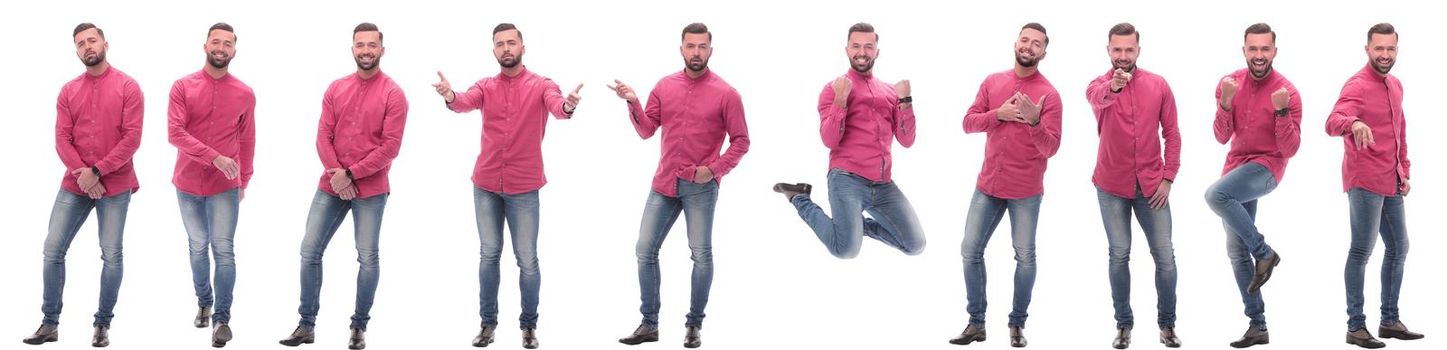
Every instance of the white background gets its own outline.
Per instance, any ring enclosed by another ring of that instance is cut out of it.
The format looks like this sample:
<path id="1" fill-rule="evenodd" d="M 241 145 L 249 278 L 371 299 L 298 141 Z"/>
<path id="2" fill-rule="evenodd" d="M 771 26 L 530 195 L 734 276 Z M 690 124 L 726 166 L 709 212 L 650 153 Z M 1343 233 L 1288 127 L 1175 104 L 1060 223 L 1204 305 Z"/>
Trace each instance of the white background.
<path id="1" fill-rule="evenodd" d="M 5 199 L 0 223 L 0 343 L 11 349 L 39 323 L 41 252 L 49 211 L 64 169 L 53 150 L 54 100 L 61 85 L 82 72 L 68 35 L 78 22 L 95 22 L 108 34 L 110 62 L 139 81 L 147 98 L 145 137 L 134 161 L 143 188 L 132 199 L 125 240 L 126 272 L 112 334 L 113 349 L 209 346 L 209 331 L 190 328 L 195 307 L 185 243 L 171 179 L 176 151 L 164 138 L 168 90 L 174 80 L 203 66 L 205 29 L 218 20 L 234 25 L 240 40 L 232 71 L 258 93 L 258 140 L 255 177 L 243 206 L 237 241 L 238 271 L 231 348 L 271 348 L 295 326 L 298 291 L 298 247 L 309 202 L 322 170 L 313 147 L 321 96 L 328 83 L 356 70 L 348 49 L 353 25 L 370 20 L 385 32 L 384 70 L 406 90 L 412 106 L 403 148 L 392 169 L 392 190 L 382 235 L 382 276 L 367 340 L 372 349 L 467 348 L 477 329 L 477 242 L 469 177 L 479 145 L 479 115 L 448 112 L 429 86 L 442 69 L 459 89 L 498 71 L 490 50 L 490 30 L 497 22 L 515 22 L 525 35 L 527 67 L 569 89 L 584 81 L 583 100 L 573 120 L 551 122 L 544 148 L 550 184 L 544 188 L 540 253 L 544 275 L 539 336 L 545 349 L 625 348 L 614 340 L 632 331 L 639 319 L 634 247 L 640 216 L 657 160 L 658 140 L 638 140 L 626 118 L 626 107 L 603 86 L 618 77 L 642 90 L 683 66 L 676 48 L 683 25 L 705 21 L 715 34 L 712 68 L 742 93 L 752 134 L 752 150 L 723 183 L 714 234 L 716 276 L 703 339 L 708 348 L 943 348 L 967 323 L 959 244 L 985 137 L 961 132 L 961 119 L 986 74 L 1011 68 L 1013 39 L 1025 22 L 1043 22 L 1053 42 L 1040 68 L 1063 95 L 1064 144 L 1049 166 L 1038 237 L 1039 272 L 1027 332 L 1033 349 L 1106 348 L 1114 335 L 1105 241 L 1091 179 L 1097 142 L 1084 92 L 1087 81 L 1108 70 L 1107 29 L 1125 20 L 1142 31 L 1140 66 L 1166 76 L 1177 96 L 1185 153 L 1172 198 L 1179 277 L 1178 333 L 1190 349 L 1225 348 L 1247 325 L 1224 251 L 1225 233 L 1201 195 L 1218 176 L 1227 148 L 1212 141 L 1213 89 L 1220 76 L 1245 66 L 1239 49 L 1244 27 L 1264 20 L 1279 33 L 1276 68 L 1294 82 L 1304 99 L 1302 146 L 1277 190 L 1261 202 L 1259 226 L 1285 260 L 1264 290 L 1275 349 L 1344 347 L 1342 268 L 1349 239 L 1346 199 L 1340 188 L 1341 141 L 1323 133 L 1324 121 L 1345 79 L 1365 65 L 1365 32 L 1373 23 L 1392 22 L 1402 34 L 1396 74 L 1404 81 L 1416 178 L 1408 206 L 1412 245 L 1401 300 L 1403 321 L 1430 337 L 1416 342 L 1387 341 L 1392 348 L 1441 348 L 1447 304 L 1440 301 L 1441 211 L 1439 111 L 1443 23 L 1421 3 L 1199 1 L 1182 4 L 1048 1 L 953 4 L 919 1 L 861 2 L 491 2 L 275 3 L 170 1 L 151 3 L 68 1 L 8 5 L 0 15 L 3 118 L 0 141 Z M 873 22 L 882 38 L 875 72 L 885 80 L 912 79 L 920 134 L 914 148 L 895 147 L 895 179 L 914 204 L 931 243 L 923 255 L 909 257 L 868 239 L 859 258 L 842 262 L 830 256 L 782 197 L 768 190 L 775 181 L 811 182 L 824 188 L 828 152 L 818 141 L 816 99 L 824 84 L 848 69 L 842 50 L 848 26 L 859 21 Z M 61 341 L 46 348 L 87 348 L 100 265 L 93 218 L 72 245 Z M 355 254 L 349 223 L 331 244 L 315 349 L 344 347 L 354 294 Z M 681 223 L 663 247 L 662 342 L 641 348 L 677 348 L 682 340 L 690 264 Z M 986 252 L 990 277 L 989 341 L 970 348 L 1006 348 L 1013 262 L 1004 224 Z M 1133 267 L 1138 348 L 1155 348 L 1153 266 L 1138 232 Z M 516 269 L 505 252 L 497 348 L 518 348 Z M 1366 270 L 1368 326 L 1378 321 L 1380 247 Z"/>

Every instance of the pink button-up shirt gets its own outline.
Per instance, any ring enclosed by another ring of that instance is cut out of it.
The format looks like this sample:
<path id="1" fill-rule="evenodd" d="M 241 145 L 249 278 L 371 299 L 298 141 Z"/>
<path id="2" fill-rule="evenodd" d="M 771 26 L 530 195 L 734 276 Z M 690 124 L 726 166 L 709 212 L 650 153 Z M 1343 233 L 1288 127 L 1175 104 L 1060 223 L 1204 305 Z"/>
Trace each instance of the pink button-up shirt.
<path id="1" fill-rule="evenodd" d="M 475 187 L 494 193 L 519 194 L 538 190 L 546 184 L 541 146 L 549 113 L 560 119 L 570 118 L 563 108 L 565 99 L 556 83 L 525 68 L 516 76 L 511 77 L 501 74 L 480 80 L 463 93 L 456 93 L 453 102 L 447 104 L 448 108 L 460 114 L 481 108 L 483 116 L 480 153 L 477 158 L 472 178 Z"/>
<path id="2" fill-rule="evenodd" d="M 1222 175 L 1246 163 L 1257 163 L 1268 169 L 1275 176 L 1277 183 L 1281 180 L 1290 157 L 1294 156 L 1300 145 L 1300 124 L 1302 116 L 1302 101 L 1296 89 L 1284 76 L 1273 69 L 1266 78 L 1256 81 L 1247 69 L 1242 69 L 1230 74 L 1238 84 L 1238 90 L 1234 96 L 1231 110 L 1225 110 L 1217 103 L 1214 131 L 1217 141 L 1223 144 L 1231 141 Z M 1276 117 L 1271 94 L 1283 87 L 1289 92 L 1288 116 Z M 1219 102 L 1220 91 L 1218 83 L 1216 95 Z"/>
<path id="3" fill-rule="evenodd" d="M 677 197 L 677 179 L 693 181 L 697 165 L 707 167 L 719 181 L 735 167 L 749 148 L 750 142 L 741 97 L 729 84 L 709 70 L 695 80 L 682 71 L 662 78 L 651 90 L 646 109 L 635 103 L 628 103 L 631 120 L 640 137 L 646 139 L 652 136 L 659 127 L 663 128 L 660 160 L 652 185 L 654 191 L 669 197 Z M 730 144 L 727 151 L 719 155 L 726 135 Z"/>
<path id="4" fill-rule="evenodd" d="M 825 146 L 831 149 L 829 167 L 843 170 L 875 182 L 892 182 L 892 159 L 891 154 L 892 140 L 897 139 L 900 145 L 910 148 L 915 140 L 915 116 L 912 108 L 900 109 L 897 95 L 892 85 L 876 78 L 872 75 L 863 75 L 851 69 L 845 75 L 852 83 L 845 109 L 834 105 L 835 94 L 831 84 L 826 84 L 819 97 L 818 108 L 821 117 L 820 134 Z"/>
<path id="5" fill-rule="evenodd" d="M 252 176 L 255 139 L 255 96 L 251 88 L 229 73 L 216 80 L 203 70 L 178 79 L 171 90 L 168 117 L 169 142 L 178 148 L 173 183 L 179 191 L 199 196 L 209 196 L 236 188 L 246 188 Z M 239 178 L 229 180 L 213 164 L 214 159 L 223 155 L 234 160 L 240 168 Z"/>
<path id="6" fill-rule="evenodd" d="M 379 71 L 369 79 L 363 79 L 355 73 L 334 81 L 329 87 L 324 96 L 317 137 L 318 154 L 325 169 L 342 168 L 351 170 L 358 193 L 356 198 L 365 198 L 390 192 L 388 173 L 392 160 L 399 154 L 408 108 L 408 103 L 402 89 L 383 72 Z M 331 194 L 336 194 L 329 184 L 330 176 L 324 172 L 320 179 L 319 188 Z"/>
<path id="7" fill-rule="evenodd" d="M 1410 179 L 1410 162 L 1407 151 L 1406 126 L 1402 104 L 1403 91 L 1400 81 L 1394 76 L 1378 74 L 1369 64 L 1351 77 L 1345 84 L 1337 102 L 1325 125 L 1327 135 L 1342 136 L 1345 150 L 1342 165 L 1344 191 L 1357 187 L 1384 196 L 1395 196 L 1398 192 L 1398 179 Z M 1362 150 L 1356 148 L 1350 126 L 1359 120 L 1372 128 L 1373 144 Z"/>
<path id="8" fill-rule="evenodd" d="M 62 189 L 78 195 L 84 195 L 76 177 L 70 174 L 75 169 L 95 167 L 100 170 L 102 184 L 106 189 L 104 196 L 109 197 L 128 191 L 137 191 L 140 187 L 133 168 L 132 157 L 140 145 L 144 112 L 142 91 L 135 80 L 112 66 L 98 76 L 83 74 L 62 86 L 57 102 L 56 137 L 56 149 L 62 162 L 67 168 L 62 181 Z"/>
<path id="9" fill-rule="evenodd" d="M 1122 198 L 1135 198 L 1137 184 L 1145 197 L 1153 196 L 1163 180 L 1174 181 L 1180 166 L 1181 138 L 1177 122 L 1177 110 L 1172 90 L 1162 77 L 1144 69 L 1136 68 L 1132 73 L 1132 79 L 1118 92 L 1111 92 L 1111 82 L 1115 73 L 1113 69 L 1088 84 L 1086 95 L 1096 117 L 1099 140 L 1097 164 L 1091 181 L 1106 192 Z M 1162 149 L 1162 140 L 1164 140 L 1164 159 Z"/>
<path id="10" fill-rule="evenodd" d="M 977 189 L 990 196 L 1005 199 L 1021 199 L 1043 194 L 1043 177 L 1047 167 L 1048 158 L 1056 153 L 1060 145 L 1062 121 L 1062 106 L 1058 93 L 1048 80 L 1039 72 L 1023 78 L 1018 77 L 1013 69 L 989 75 L 982 83 L 975 100 L 968 110 L 963 122 L 963 128 L 966 133 L 987 132 L 987 137 L 984 160 L 977 182 Z M 998 120 L 994 111 L 1017 93 L 1022 92 L 1036 103 L 1044 96 L 1039 122 L 1034 126 L 1017 122 L 1003 122 Z"/>

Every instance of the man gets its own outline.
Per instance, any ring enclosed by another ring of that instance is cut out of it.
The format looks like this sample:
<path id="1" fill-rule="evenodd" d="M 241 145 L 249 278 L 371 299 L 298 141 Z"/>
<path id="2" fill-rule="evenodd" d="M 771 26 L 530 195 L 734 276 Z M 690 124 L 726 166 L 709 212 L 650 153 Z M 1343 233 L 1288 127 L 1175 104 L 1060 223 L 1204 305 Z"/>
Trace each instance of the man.
<path id="1" fill-rule="evenodd" d="M 493 335 L 497 324 L 497 303 L 500 274 L 499 262 L 503 244 L 502 228 L 505 221 L 511 231 L 514 253 L 519 269 L 522 310 L 519 320 L 525 348 L 533 349 L 539 346 L 535 333 L 540 283 L 541 279 L 536 249 L 540 214 L 539 189 L 546 183 L 541 146 L 549 113 L 559 119 L 570 119 L 580 99 L 581 84 L 566 97 L 561 95 L 558 85 L 547 78 L 527 70 L 522 61 L 525 49 L 521 32 L 511 23 L 501 23 L 493 29 L 493 53 L 502 71 L 496 76 L 480 80 L 463 93 L 455 93 L 446 78 L 439 72 L 440 83 L 432 84 L 450 110 L 461 114 L 481 108 L 483 116 L 482 143 L 472 178 L 477 227 L 481 243 L 481 255 L 479 268 L 481 331 L 473 340 L 473 346 L 484 347 L 494 341 Z"/>
<path id="2" fill-rule="evenodd" d="M 916 214 L 908 200 L 892 179 L 891 141 L 897 139 L 901 146 L 910 147 L 915 141 L 915 118 L 909 80 L 902 80 L 892 85 L 874 77 L 872 69 L 879 54 L 878 36 L 871 24 L 861 22 L 850 27 L 845 52 L 852 69 L 825 86 L 819 96 L 820 134 L 825 146 L 830 149 L 828 180 L 832 218 L 810 198 L 812 186 L 806 183 L 777 183 L 773 189 L 786 197 L 832 255 L 846 260 L 858 256 L 863 237 L 870 237 L 910 255 L 917 255 L 924 250 L 926 239 Z M 863 211 L 868 211 L 872 218 L 864 218 Z"/>
<path id="3" fill-rule="evenodd" d="M 73 240 L 91 211 L 95 210 L 102 261 L 99 306 L 94 316 L 92 347 L 109 346 L 108 334 L 123 274 L 122 240 L 131 194 L 140 189 L 131 159 L 140 145 L 144 112 L 142 91 L 135 80 L 110 65 L 107 60 L 108 43 L 102 30 L 92 23 L 80 23 L 72 33 L 77 56 L 85 66 L 85 73 L 64 84 L 57 100 L 56 150 L 67 169 L 52 209 L 48 233 L 44 246 L 42 324 L 24 343 L 37 345 L 58 340 L 58 326 L 63 300 L 62 296 L 66 275 L 65 256 Z"/>
<path id="4" fill-rule="evenodd" d="M 1043 26 L 1037 23 L 1029 23 L 1022 27 L 1014 44 L 1015 62 L 1013 69 L 992 74 L 983 81 L 975 100 L 962 122 L 965 133 L 987 133 L 985 157 L 967 215 L 965 232 L 961 248 L 970 320 L 964 331 L 949 343 L 960 345 L 985 340 L 985 314 L 986 310 L 984 252 L 987 242 L 1008 210 L 1012 228 L 1011 235 L 1017 263 L 1014 278 L 1014 301 L 1009 321 L 1011 347 L 1027 346 L 1023 331 L 1036 273 L 1035 240 L 1039 210 L 1043 192 L 1043 178 L 1049 156 L 1053 156 L 1060 146 L 1062 109 L 1058 93 L 1038 69 L 1038 65 L 1045 57 L 1049 39 Z"/>
<path id="5" fill-rule="evenodd" d="M 181 216 L 188 235 L 193 284 L 198 301 L 199 310 L 192 324 L 198 328 L 205 328 L 214 319 L 212 342 L 213 347 L 223 347 L 232 337 L 229 321 L 236 271 L 233 244 L 241 199 L 252 175 L 255 140 L 255 96 L 251 88 L 229 73 L 229 63 L 235 55 L 237 38 L 231 25 L 218 23 L 210 28 L 203 49 L 208 57 L 202 70 L 180 78 L 173 84 L 168 112 L 169 140 L 178 150 L 173 182 L 176 187 Z M 215 254 L 215 292 L 210 277 L 212 268 L 208 250 Z"/>
<path id="6" fill-rule="evenodd" d="M 301 296 L 299 325 L 289 337 L 280 341 L 281 345 L 294 346 L 314 341 L 315 319 L 319 308 L 323 252 L 349 211 L 352 213 L 359 264 L 355 310 L 351 319 L 349 349 L 365 349 L 364 336 L 379 277 L 378 243 L 383 213 L 390 191 L 388 174 L 392 160 L 399 154 L 408 108 L 407 100 L 401 88 L 379 68 L 385 50 L 382 33 L 373 23 L 361 23 L 354 28 L 352 51 L 358 71 L 331 83 L 324 96 L 317 138 L 318 154 L 325 168 L 311 206 L 301 247 Z"/>
<path id="7" fill-rule="evenodd" d="M 1366 348 L 1382 348 L 1384 343 L 1372 337 L 1366 327 L 1363 311 L 1365 267 L 1379 233 L 1385 246 L 1382 269 L 1380 337 L 1407 340 L 1422 339 L 1424 335 L 1410 331 L 1399 319 L 1398 302 L 1408 246 L 1404 200 L 1411 190 L 1410 177 L 1411 162 L 1408 157 L 1404 113 L 1402 109 L 1403 90 L 1400 81 L 1390 73 L 1396 59 L 1398 35 L 1390 23 L 1381 23 L 1370 27 L 1365 50 L 1370 62 L 1347 81 L 1334 108 L 1325 125 L 1328 136 L 1342 136 L 1344 146 L 1343 163 L 1343 190 L 1348 194 L 1350 213 L 1351 242 L 1344 274 L 1345 278 L 1348 321 L 1347 343 Z"/>
<path id="8" fill-rule="evenodd" d="M 1268 24 L 1258 23 L 1246 28 L 1242 50 L 1248 66 L 1223 78 L 1218 85 L 1217 94 L 1218 101 L 1214 128 L 1216 140 L 1221 143 L 1231 142 L 1222 177 L 1207 189 L 1205 196 L 1208 205 L 1221 218 L 1228 233 L 1227 251 L 1250 324 L 1246 334 L 1229 345 L 1240 348 L 1269 343 L 1264 314 L 1264 302 L 1258 289 L 1268 280 L 1281 258 L 1267 243 L 1255 224 L 1257 201 L 1272 191 L 1280 181 L 1288 161 L 1297 152 L 1300 142 L 1301 100 L 1294 85 L 1271 67 L 1277 52 L 1275 45 L 1276 35 Z"/>
<path id="9" fill-rule="evenodd" d="M 703 23 L 691 23 L 682 30 L 680 50 L 686 69 L 662 78 L 650 92 L 647 108 L 642 107 L 634 89 L 618 80 L 610 89 L 627 102 L 632 124 L 640 137 L 646 140 L 662 127 L 661 156 L 645 206 L 636 248 L 641 299 L 642 322 L 632 334 L 619 340 L 623 344 L 634 345 L 658 340 L 658 315 L 660 307 L 660 270 L 658 257 L 661 245 L 680 213 L 687 216 L 688 244 L 693 262 L 690 303 L 685 325 L 686 331 L 684 348 L 696 348 L 702 345 L 700 332 L 713 277 L 712 226 L 720 179 L 732 170 L 748 150 L 750 143 L 741 97 L 737 91 L 707 67 L 712 53 L 711 33 Z M 720 155 L 725 135 L 729 141 L 729 149 Z"/>
<path id="10" fill-rule="evenodd" d="M 1137 66 L 1140 34 L 1131 23 L 1120 23 L 1110 29 L 1106 48 L 1113 68 L 1091 82 L 1086 89 L 1086 96 L 1097 119 L 1099 146 L 1097 162 L 1093 177 L 1109 248 L 1109 277 L 1118 331 L 1113 343 L 1115 349 L 1126 349 L 1130 344 L 1133 315 L 1130 303 L 1131 278 L 1129 264 L 1132 240 L 1130 219 L 1133 211 L 1148 243 L 1154 262 L 1160 342 L 1172 348 L 1181 346 L 1174 330 L 1177 275 L 1172 240 L 1172 219 L 1169 200 L 1172 185 L 1180 166 L 1181 140 L 1177 122 L 1177 112 L 1173 93 L 1164 78 Z"/>

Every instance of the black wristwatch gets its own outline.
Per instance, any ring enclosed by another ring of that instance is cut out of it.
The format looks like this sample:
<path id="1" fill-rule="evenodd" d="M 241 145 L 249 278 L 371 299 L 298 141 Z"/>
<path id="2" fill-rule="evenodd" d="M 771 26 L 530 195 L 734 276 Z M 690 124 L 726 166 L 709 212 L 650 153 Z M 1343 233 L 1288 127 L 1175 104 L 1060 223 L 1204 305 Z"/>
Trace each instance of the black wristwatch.
<path id="1" fill-rule="evenodd" d="M 92 166 L 91 165 L 90 170 L 92 170 L 93 174 L 98 177 L 101 176 L 101 172 L 97 166 Z"/>
<path id="2" fill-rule="evenodd" d="M 355 180 L 352 172 L 348 167 L 346 170 L 345 168 L 345 173 L 346 175 L 349 180 Z"/>
<path id="3" fill-rule="evenodd" d="M 906 96 L 898 99 L 898 103 L 902 104 L 905 103 L 912 103 L 912 96 Z"/>
<path id="4" fill-rule="evenodd" d="M 1286 116 L 1290 114 L 1290 112 L 1289 108 L 1281 108 L 1283 109 L 1279 109 L 1274 112 L 1274 115 L 1279 117 L 1282 116 Z"/>

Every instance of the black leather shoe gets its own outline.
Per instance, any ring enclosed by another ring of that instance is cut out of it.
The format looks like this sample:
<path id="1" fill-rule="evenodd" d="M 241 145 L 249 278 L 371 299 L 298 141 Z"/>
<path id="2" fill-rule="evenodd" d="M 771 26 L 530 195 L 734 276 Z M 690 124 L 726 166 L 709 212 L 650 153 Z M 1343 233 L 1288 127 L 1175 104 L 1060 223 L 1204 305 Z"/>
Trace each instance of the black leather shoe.
<path id="1" fill-rule="evenodd" d="M 683 346 L 686 348 L 697 348 L 702 345 L 700 332 L 701 330 L 700 326 L 686 326 L 686 334 L 684 344 Z"/>
<path id="2" fill-rule="evenodd" d="M 630 336 L 619 339 L 619 342 L 628 345 L 635 345 L 647 342 L 654 342 L 658 341 L 658 331 L 656 326 L 640 325 Z"/>
<path id="3" fill-rule="evenodd" d="M 1021 348 L 1027 346 L 1028 342 L 1023 334 L 1023 326 L 1009 326 L 1010 334 L 1010 342 L 1012 347 Z"/>
<path id="4" fill-rule="evenodd" d="M 27 337 L 22 340 L 25 344 L 38 345 L 49 342 L 54 342 L 58 340 L 58 330 L 55 325 L 43 324 L 35 331 L 35 333 Z"/>
<path id="5" fill-rule="evenodd" d="M 494 333 L 496 326 L 494 325 L 489 325 L 485 326 L 482 326 L 480 331 L 476 337 L 472 340 L 472 346 L 477 347 L 485 347 L 494 342 Z"/>
<path id="6" fill-rule="evenodd" d="M 1390 326 L 1380 326 L 1378 335 L 1383 338 L 1391 338 L 1403 340 L 1416 340 L 1426 337 L 1422 334 L 1409 331 L 1405 325 L 1399 321 Z"/>
<path id="7" fill-rule="evenodd" d="M 540 345 L 535 333 L 535 328 L 526 328 L 522 330 L 522 344 L 525 349 L 537 349 Z"/>
<path id="8" fill-rule="evenodd" d="M 209 322 L 211 318 L 211 311 L 210 307 L 200 307 L 193 321 L 193 326 L 197 328 L 204 328 L 209 327 Z"/>
<path id="9" fill-rule="evenodd" d="M 793 198 L 798 195 L 810 195 L 812 191 L 812 185 L 805 183 L 790 184 L 784 183 L 776 183 L 773 187 L 774 191 L 785 195 L 787 200 L 792 201 Z"/>
<path id="10" fill-rule="evenodd" d="M 1160 342 L 1169 348 L 1178 348 L 1181 346 L 1181 342 L 1174 331 L 1173 327 L 1163 327 L 1160 331 Z"/>
<path id="11" fill-rule="evenodd" d="M 1350 344 L 1369 349 L 1377 349 L 1387 346 L 1383 343 L 1375 338 L 1364 328 L 1353 331 L 1347 332 L 1345 339 L 1347 344 Z"/>
<path id="12" fill-rule="evenodd" d="M 986 332 L 984 328 L 970 323 L 961 334 L 955 338 L 949 340 L 949 344 L 960 345 L 967 345 L 973 342 L 982 342 L 986 340 Z"/>
<path id="13" fill-rule="evenodd" d="M 1248 329 L 1244 335 L 1239 339 L 1230 343 L 1230 346 L 1236 348 L 1244 348 L 1260 344 L 1269 344 L 1269 334 L 1267 330 L 1258 328 L 1253 326 Z"/>
<path id="14" fill-rule="evenodd" d="M 1122 327 L 1118 329 L 1118 333 L 1114 340 L 1112 344 L 1113 348 L 1118 349 L 1124 349 L 1128 348 L 1131 342 L 1131 327 Z"/>
<path id="15" fill-rule="evenodd" d="M 213 331 L 212 342 L 212 346 L 216 348 L 224 347 L 233 337 L 232 331 L 228 324 L 223 322 L 217 322 L 217 325 Z"/>
<path id="16" fill-rule="evenodd" d="M 106 347 L 110 344 L 108 336 L 108 330 L 109 326 L 95 326 L 92 342 L 92 347 Z"/>
<path id="17" fill-rule="evenodd" d="M 352 328 L 350 334 L 348 349 L 355 350 L 360 350 L 366 348 L 365 337 L 365 331 L 361 329 L 357 328 Z"/>
<path id="18" fill-rule="evenodd" d="M 1278 252 L 1271 252 L 1270 255 L 1256 262 L 1255 273 L 1247 289 L 1248 293 L 1253 294 L 1259 293 L 1260 288 L 1269 280 L 1275 267 L 1280 263 L 1281 259 Z"/>
<path id="19" fill-rule="evenodd" d="M 288 337 L 279 341 L 280 344 L 285 346 L 294 347 L 303 344 L 309 344 L 314 343 L 314 332 L 313 328 L 305 326 L 298 326 Z"/>

